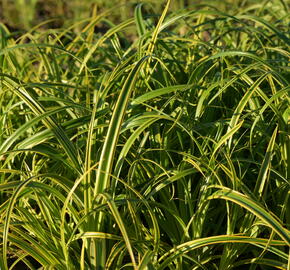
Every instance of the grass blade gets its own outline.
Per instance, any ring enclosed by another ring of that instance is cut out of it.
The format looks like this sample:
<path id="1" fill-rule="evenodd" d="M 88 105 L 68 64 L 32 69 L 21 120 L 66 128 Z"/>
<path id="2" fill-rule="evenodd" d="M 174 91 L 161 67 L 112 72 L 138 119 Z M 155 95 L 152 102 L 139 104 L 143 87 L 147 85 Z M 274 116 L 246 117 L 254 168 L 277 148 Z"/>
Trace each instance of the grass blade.
<path id="1" fill-rule="evenodd" d="M 215 193 L 208 197 L 209 200 L 216 199 L 223 199 L 231 201 L 237 204 L 246 209 L 262 220 L 266 224 L 271 228 L 284 240 L 285 244 L 289 245 L 290 247 L 290 232 L 286 229 L 283 226 L 281 222 L 277 218 L 273 216 L 265 209 L 252 199 L 236 191 L 231 190 L 224 187 L 222 187 L 221 190 L 216 191 Z"/>

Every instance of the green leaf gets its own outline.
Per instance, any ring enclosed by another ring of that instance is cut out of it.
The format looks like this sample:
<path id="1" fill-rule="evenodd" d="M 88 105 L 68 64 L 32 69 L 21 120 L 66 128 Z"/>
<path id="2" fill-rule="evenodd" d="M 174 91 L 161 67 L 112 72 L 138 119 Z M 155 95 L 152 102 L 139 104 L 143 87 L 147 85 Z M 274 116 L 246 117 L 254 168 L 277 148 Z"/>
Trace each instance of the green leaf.
<path id="1" fill-rule="evenodd" d="M 142 14 L 142 7 L 143 3 L 140 3 L 142 4 L 138 4 L 135 8 L 134 13 L 135 22 L 136 24 L 139 37 L 142 37 L 146 32 L 146 28 Z"/>
<path id="2" fill-rule="evenodd" d="M 222 189 L 217 191 L 207 198 L 208 200 L 217 199 L 223 199 L 231 201 L 237 204 L 246 209 L 252 213 L 264 222 L 268 226 L 272 229 L 284 240 L 285 244 L 290 245 L 290 231 L 283 227 L 282 223 L 267 210 L 265 209 L 252 199 L 236 191 L 234 191 L 224 187 L 220 187 Z"/>

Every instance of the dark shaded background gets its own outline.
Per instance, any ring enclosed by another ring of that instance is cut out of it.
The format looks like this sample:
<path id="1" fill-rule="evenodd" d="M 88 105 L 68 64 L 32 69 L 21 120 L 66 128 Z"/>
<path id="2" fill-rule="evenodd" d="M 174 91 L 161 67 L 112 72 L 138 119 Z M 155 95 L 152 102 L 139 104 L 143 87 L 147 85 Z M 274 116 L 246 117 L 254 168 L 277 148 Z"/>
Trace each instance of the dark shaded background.
<path id="1" fill-rule="evenodd" d="M 109 18 L 113 23 L 117 23 L 123 21 L 127 18 L 132 17 L 134 8 L 133 7 L 142 1 L 130 0 L 58 0 L 0 0 L 0 21 L 6 25 L 11 31 L 20 30 L 27 30 L 32 27 L 51 19 L 53 20 L 41 27 L 46 28 L 54 28 L 65 27 L 81 19 L 89 17 L 91 14 L 93 9 L 96 8 L 97 13 L 100 13 L 111 8 L 113 8 Z M 211 5 L 218 9 L 226 11 L 229 13 L 235 14 L 241 8 L 259 1 L 252 0 L 228 0 L 224 1 L 216 0 L 172 0 L 170 10 L 176 10 L 191 6 L 198 9 L 198 5 Z M 166 1 L 167 0 L 150 0 L 141 2 L 145 2 L 144 9 L 150 13 L 160 14 Z"/>

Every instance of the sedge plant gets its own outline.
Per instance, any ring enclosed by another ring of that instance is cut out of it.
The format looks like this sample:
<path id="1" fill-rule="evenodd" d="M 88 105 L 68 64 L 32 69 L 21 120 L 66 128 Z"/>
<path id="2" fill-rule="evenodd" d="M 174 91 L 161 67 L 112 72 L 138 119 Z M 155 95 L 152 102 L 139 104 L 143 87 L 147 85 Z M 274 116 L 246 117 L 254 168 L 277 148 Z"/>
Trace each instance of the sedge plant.
<path id="1" fill-rule="evenodd" d="M 233 14 L 228 14 L 210 5 L 198 4 L 170 13 L 170 1 L 166 2 L 160 14 L 144 12 L 145 3 L 136 5 L 131 16 L 118 23 L 110 21 L 110 15 L 117 11 L 113 8 L 99 13 L 94 9 L 90 18 L 80 20 L 64 29 L 46 29 L 45 22 L 20 35 L 11 32 L 4 24 L 0 24 L 0 130 L 0 268 L 5 270 L 20 269 L 131 269 L 137 270 L 172 269 L 290 269 L 290 221 L 289 198 L 290 194 L 289 93 L 289 12 L 284 1 L 275 0 L 241 7 Z M 106 25 L 106 33 L 97 33 L 98 25 Z"/>

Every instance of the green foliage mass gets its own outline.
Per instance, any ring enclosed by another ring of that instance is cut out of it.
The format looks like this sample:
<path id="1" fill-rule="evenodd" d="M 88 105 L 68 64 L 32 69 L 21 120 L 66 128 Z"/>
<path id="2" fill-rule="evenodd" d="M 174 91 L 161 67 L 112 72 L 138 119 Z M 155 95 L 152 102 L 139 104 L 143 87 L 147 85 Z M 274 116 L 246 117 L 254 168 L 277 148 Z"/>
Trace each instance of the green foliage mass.
<path id="1" fill-rule="evenodd" d="M 34 15 L 19 23 L 15 32 L 11 25 L 0 23 L 0 269 L 133 269 L 137 270 L 206 269 L 290 269 L 289 249 L 290 243 L 290 166 L 289 124 L 290 120 L 289 75 L 289 9 L 286 1 L 274 0 L 261 2 L 227 1 L 220 10 L 214 1 L 202 1 L 191 5 L 184 1 L 131 5 L 124 6 L 128 12 L 119 17 L 121 8 L 91 5 L 90 15 L 79 20 L 76 15 L 57 26 L 48 21 L 32 27 Z M 31 6 L 40 2 L 30 1 Z M 3 0 L 2 5 L 11 3 Z"/>

